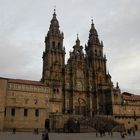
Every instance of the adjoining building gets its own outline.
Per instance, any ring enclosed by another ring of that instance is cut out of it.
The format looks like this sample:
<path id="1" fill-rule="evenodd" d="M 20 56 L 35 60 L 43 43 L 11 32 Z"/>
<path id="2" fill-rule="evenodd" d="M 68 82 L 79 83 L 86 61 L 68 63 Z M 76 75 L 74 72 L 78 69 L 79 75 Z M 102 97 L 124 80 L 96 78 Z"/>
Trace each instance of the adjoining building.
<path id="1" fill-rule="evenodd" d="M 89 38 L 84 48 L 81 44 L 78 36 L 68 59 L 67 63 L 65 65 L 65 49 L 63 45 L 64 34 L 60 31 L 59 27 L 59 23 L 57 19 L 55 10 L 50 25 L 49 30 L 45 38 L 45 50 L 43 53 L 43 69 L 41 81 L 35 81 L 15 79 L 4 78 L 0 78 L 0 130 L 6 130 L 15 128 L 21 130 L 27 130 L 31 131 L 36 128 L 43 129 L 44 127 L 45 120 L 48 119 L 50 123 L 50 129 L 53 130 L 59 129 L 64 127 L 65 122 L 71 117 L 78 119 L 85 117 L 90 119 L 97 115 L 104 116 L 109 116 L 115 119 L 116 121 L 124 124 L 126 128 L 130 128 L 135 127 L 135 129 L 140 129 L 140 96 L 127 93 L 122 93 L 117 83 L 115 88 L 111 79 L 111 75 L 107 71 L 106 65 L 107 59 L 103 52 L 104 47 L 103 42 L 99 40 L 98 34 L 93 22 L 91 23 L 91 27 L 89 31 Z M 85 49 L 85 55 L 83 50 L 83 49 Z"/>
<path id="2" fill-rule="evenodd" d="M 124 123 L 126 128 L 135 128 L 136 130 L 140 129 L 140 95 L 136 95 L 129 93 L 125 92 L 121 94 L 114 94 L 114 99 L 113 108 L 114 112 L 113 110 L 113 116 L 115 119 L 117 121 L 123 124 Z"/>

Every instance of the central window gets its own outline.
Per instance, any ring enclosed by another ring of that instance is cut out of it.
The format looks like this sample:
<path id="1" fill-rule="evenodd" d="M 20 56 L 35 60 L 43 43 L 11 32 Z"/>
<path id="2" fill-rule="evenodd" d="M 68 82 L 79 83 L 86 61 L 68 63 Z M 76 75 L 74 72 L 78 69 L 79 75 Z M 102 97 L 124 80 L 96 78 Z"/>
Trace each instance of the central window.
<path id="1" fill-rule="evenodd" d="M 38 117 L 39 115 L 39 110 L 37 108 L 35 111 L 35 116 Z"/>
<path id="2" fill-rule="evenodd" d="M 12 108 L 11 111 L 11 115 L 14 116 L 15 116 L 15 108 Z"/>
<path id="3" fill-rule="evenodd" d="M 24 109 L 24 116 L 27 116 L 28 114 L 28 110 L 26 109 Z"/>

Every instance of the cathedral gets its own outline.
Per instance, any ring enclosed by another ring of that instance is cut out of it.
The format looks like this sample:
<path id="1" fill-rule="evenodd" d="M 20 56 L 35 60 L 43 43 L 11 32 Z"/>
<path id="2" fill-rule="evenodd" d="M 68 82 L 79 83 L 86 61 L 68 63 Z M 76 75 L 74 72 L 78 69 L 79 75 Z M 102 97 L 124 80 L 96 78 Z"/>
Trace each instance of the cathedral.
<path id="1" fill-rule="evenodd" d="M 116 120 L 116 121 L 120 123 L 124 123 L 125 127 L 128 128 L 135 127 L 135 129 L 140 129 L 140 96 L 129 93 L 122 93 L 117 82 L 115 87 L 111 80 L 111 76 L 107 70 L 106 66 L 107 60 L 104 54 L 103 49 L 104 48 L 103 41 L 100 41 L 97 31 L 92 20 L 90 29 L 89 30 L 89 35 L 88 40 L 85 46 L 81 46 L 79 37 L 77 36 L 75 43 L 66 64 L 65 63 L 65 56 L 66 52 L 63 44 L 64 34 L 60 31 L 59 24 L 55 10 L 54 11 L 53 16 L 51 20 L 49 29 L 47 34 L 45 38 L 45 47 L 42 58 L 43 58 L 43 65 L 42 76 L 41 81 L 36 81 L 17 79 L 12 79 L 8 78 L 0 77 L 0 130 L 7 130 L 15 128 L 21 131 L 27 130 L 32 131 L 34 128 L 43 129 L 45 120 L 48 119 L 50 124 L 50 129 L 53 130 L 64 127 L 65 122 L 71 117 L 77 119 L 84 118 L 93 118 L 96 116 L 109 116 Z"/>
<path id="2" fill-rule="evenodd" d="M 51 91 L 54 95 L 59 95 L 62 100 L 62 103 L 60 103 L 61 109 L 59 112 L 79 114 L 82 114 L 90 116 L 94 116 L 94 114 L 101 114 L 112 115 L 112 94 L 114 90 L 110 74 L 106 70 L 106 57 L 103 53 L 103 42 L 99 40 L 97 32 L 92 21 L 91 27 L 89 33 L 89 38 L 87 43 L 84 48 L 80 43 L 78 36 L 73 47 L 73 51 L 70 53 L 70 57 L 65 65 L 65 49 L 63 46 L 63 42 L 64 34 L 60 31 L 59 27 L 59 23 L 56 17 L 56 13 L 54 12 L 51 22 L 49 30 L 45 39 L 45 50 L 43 54 L 43 65 L 42 82 L 49 85 L 51 87 Z M 86 54 L 82 53 L 85 48 Z M 119 90 L 119 87 L 116 89 Z"/>

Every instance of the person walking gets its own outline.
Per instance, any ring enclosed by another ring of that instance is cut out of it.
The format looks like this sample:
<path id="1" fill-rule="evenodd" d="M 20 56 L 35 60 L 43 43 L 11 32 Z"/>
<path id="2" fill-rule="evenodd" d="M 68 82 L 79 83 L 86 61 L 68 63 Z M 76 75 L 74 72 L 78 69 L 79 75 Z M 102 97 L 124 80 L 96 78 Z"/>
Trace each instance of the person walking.
<path id="1" fill-rule="evenodd" d="M 42 140 L 49 140 L 49 136 L 48 131 L 47 129 L 44 134 L 42 136 Z"/>
<path id="2" fill-rule="evenodd" d="M 135 129 L 133 127 L 132 131 L 134 137 L 135 135 Z"/>
<path id="3" fill-rule="evenodd" d="M 14 135 L 16 132 L 16 128 L 13 128 L 13 131 L 12 131 Z"/>

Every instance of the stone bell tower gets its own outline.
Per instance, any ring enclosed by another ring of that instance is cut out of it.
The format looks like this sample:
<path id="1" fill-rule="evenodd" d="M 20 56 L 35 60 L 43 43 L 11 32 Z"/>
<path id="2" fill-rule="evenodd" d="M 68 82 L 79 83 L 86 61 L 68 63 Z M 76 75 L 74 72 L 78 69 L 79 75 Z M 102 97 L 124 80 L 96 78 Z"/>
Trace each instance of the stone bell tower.
<path id="1" fill-rule="evenodd" d="M 62 80 L 62 76 L 61 76 L 63 71 L 65 60 L 65 48 L 63 46 L 63 37 L 64 39 L 63 31 L 62 33 L 59 29 L 59 23 L 56 17 L 56 14 L 54 9 L 53 17 L 51 21 L 50 27 L 46 37 L 45 38 L 45 51 L 43 53 L 43 67 L 42 78 L 42 82 L 50 84 L 53 86 L 57 84 L 58 86 Z"/>
<path id="2" fill-rule="evenodd" d="M 99 40 L 97 31 L 94 26 L 93 19 L 92 21 L 91 28 L 89 32 L 89 37 L 87 45 L 85 46 L 86 54 L 86 58 L 89 71 L 89 86 L 93 95 L 93 113 L 96 114 L 111 114 L 111 112 L 109 108 L 107 108 L 111 105 L 112 87 L 111 77 L 109 73 L 107 75 L 106 70 L 106 57 L 107 56 L 103 55 L 103 42 Z"/>
<path id="3" fill-rule="evenodd" d="M 58 114 L 57 113 L 61 114 L 63 110 L 63 92 L 64 74 L 65 50 L 63 46 L 63 34 L 59 29 L 59 23 L 57 19 L 55 9 L 52 17 L 50 25 L 49 30 L 46 37 L 45 38 L 45 50 L 43 53 L 43 67 L 42 78 L 42 82 L 48 85 L 50 89 L 49 100 L 49 110 L 50 114 Z M 51 124 L 52 126 L 50 127 L 54 128 L 55 123 L 53 119 L 52 119 Z M 53 115 L 49 117 L 51 118 L 55 118 L 54 117 Z"/>

